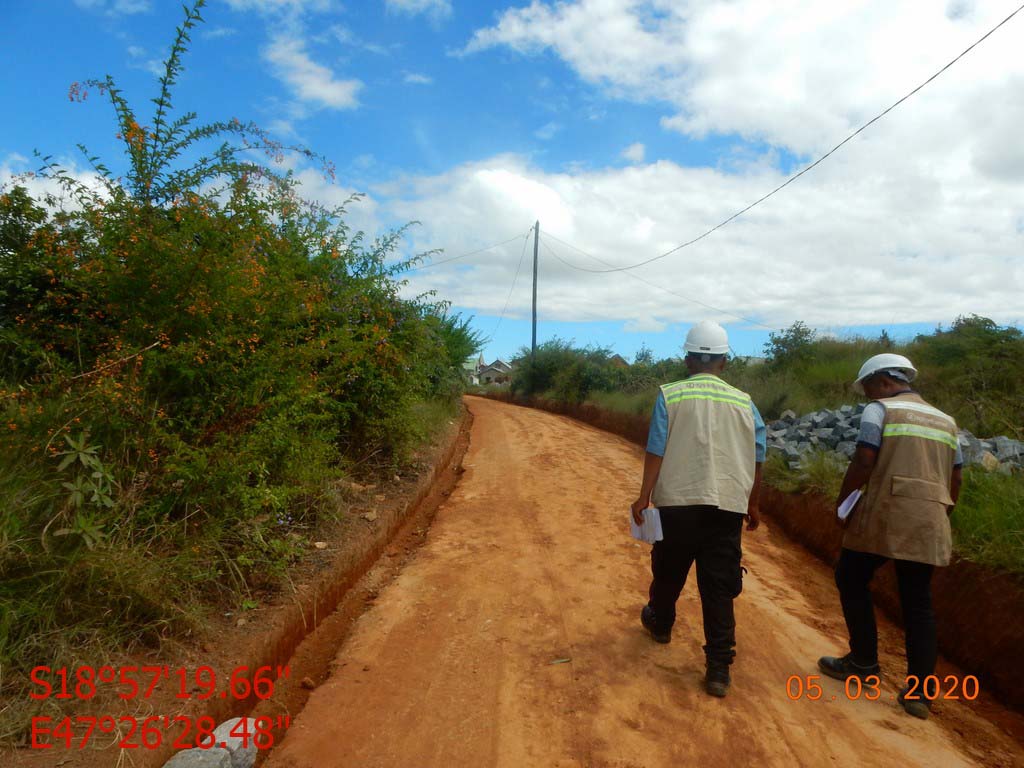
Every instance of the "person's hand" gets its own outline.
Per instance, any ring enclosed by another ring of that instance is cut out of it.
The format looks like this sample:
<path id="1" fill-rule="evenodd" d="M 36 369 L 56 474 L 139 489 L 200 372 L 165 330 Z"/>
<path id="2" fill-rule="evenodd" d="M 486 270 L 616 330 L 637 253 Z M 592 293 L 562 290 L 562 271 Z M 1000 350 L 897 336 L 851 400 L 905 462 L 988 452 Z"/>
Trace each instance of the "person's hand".
<path id="1" fill-rule="evenodd" d="M 747 519 L 747 524 L 746 526 L 748 531 L 754 531 L 759 527 L 761 518 L 760 517 L 759 505 L 755 503 L 748 504 Z"/>
<path id="2" fill-rule="evenodd" d="M 638 498 L 631 506 L 631 511 L 634 522 L 638 525 L 643 525 L 643 510 L 649 506 L 649 499 Z"/>

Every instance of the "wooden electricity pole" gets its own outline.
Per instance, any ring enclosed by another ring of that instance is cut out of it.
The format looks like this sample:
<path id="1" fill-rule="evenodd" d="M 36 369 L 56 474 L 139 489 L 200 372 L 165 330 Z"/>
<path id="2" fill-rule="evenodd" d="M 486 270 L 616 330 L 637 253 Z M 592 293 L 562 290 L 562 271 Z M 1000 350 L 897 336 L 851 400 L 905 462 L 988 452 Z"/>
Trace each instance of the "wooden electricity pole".
<path id="1" fill-rule="evenodd" d="M 533 262 L 533 292 L 532 315 L 532 335 L 531 360 L 535 357 L 537 342 L 537 291 L 538 269 L 539 220 L 535 222 L 534 233 L 535 237 L 534 241 Z"/>

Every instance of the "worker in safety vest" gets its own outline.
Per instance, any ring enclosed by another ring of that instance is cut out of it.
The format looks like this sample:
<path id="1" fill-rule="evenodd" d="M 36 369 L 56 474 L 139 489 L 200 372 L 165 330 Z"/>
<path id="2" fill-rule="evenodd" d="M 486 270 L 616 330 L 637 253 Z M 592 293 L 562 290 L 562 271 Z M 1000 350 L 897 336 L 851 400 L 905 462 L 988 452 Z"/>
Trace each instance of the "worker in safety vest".
<path id="1" fill-rule="evenodd" d="M 652 580 L 648 603 L 641 611 L 641 622 L 656 642 L 670 643 L 676 603 L 695 560 L 705 635 L 706 673 L 704 686 L 710 695 L 725 697 L 730 681 L 729 668 L 735 655 L 735 621 L 732 601 L 742 590 L 741 549 L 742 524 L 746 518 L 748 531 L 759 525 L 758 491 L 765 454 L 765 426 L 749 395 L 727 384 L 718 376 L 724 369 L 729 348 L 726 331 L 716 323 L 704 321 L 689 330 L 684 347 L 688 378 L 661 387 L 652 415 L 639 499 L 632 506 L 632 516 L 640 524 L 644 510 L 652 503 L 659 509 L 664 538 L 653 545 L 651 557 Z"/>
<path id="2" fill-rule="evenodd" d="M 863 681 L 879 674 L 876 624 L 869 585 L 875 571 L 889 559 L 894 561 L 904 621 L 908 675 L 897 698 L 907 713 L 926 719 L 936 694 L 933 677 L 926 688 L 924 681 L 934 673 L 937 654 L 936 625 L 931 602 L 930 583 L 934 567 L 949 564 L 952 544 L 949 519 L 961 486 L 962 459 L 955 420 L 927 403 L 910 386 L 917 372 L 908 358 L 886 352 L 864 362 L 854 386 L 872 400 L 862 413 L 857 447 L 842 484 L 837 504 L 865 485 L 867 489 L 848 519 L 835 577 L 850 638 L 850 653 L 842 657 L 822 657 L 817 664 L 826 675 L 843 680 L 855 675 Z M 878 686 L 877 678 L 866 682 Z"/>

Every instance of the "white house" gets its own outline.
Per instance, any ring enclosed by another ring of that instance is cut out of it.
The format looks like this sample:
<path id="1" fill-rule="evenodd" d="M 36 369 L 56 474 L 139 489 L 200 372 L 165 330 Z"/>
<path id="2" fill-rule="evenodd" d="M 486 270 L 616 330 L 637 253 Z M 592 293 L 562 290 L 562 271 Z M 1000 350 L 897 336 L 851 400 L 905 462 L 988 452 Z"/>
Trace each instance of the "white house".
<path id="1" fill-rule="evenodd" d="M 512 366 L 499 358 L 492 363 L 481 368 L 477 373 L 480 384 L 506 384 L 511 380 Z"/>

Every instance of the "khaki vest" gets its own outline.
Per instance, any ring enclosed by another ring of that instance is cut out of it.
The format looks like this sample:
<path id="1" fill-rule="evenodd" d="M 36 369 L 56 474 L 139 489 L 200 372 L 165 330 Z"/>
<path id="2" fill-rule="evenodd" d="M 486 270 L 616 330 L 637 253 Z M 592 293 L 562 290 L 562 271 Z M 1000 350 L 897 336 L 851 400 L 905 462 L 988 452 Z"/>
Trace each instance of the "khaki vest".
<path id="1" fill-rule="evenodd" d="M 753 483 L 755 464 L 755 429 L 750 396 L 710 374 L 698 374 L 681 381 L 661 386 L 668 412 L 668 439 L 661 469 L 652 496 L 652 502 L 656 507 L 669 506 L 710 505 L 745 515 Z"/>
<path id="2" fill-rule="evenodd" d="M 863 498 L 854 511 L 843 541 L 844 548 L 882 555 L 891 558 L 943 566 L 950 562 L 952 539 L 947 507 L 953 503 L 950 493 L 951 479 L 958 437 L 957 425 L 951 417 L 928 404 L 917 393 L 902 393 L 879 401 L 885 408 L 882 445 Z"/>

